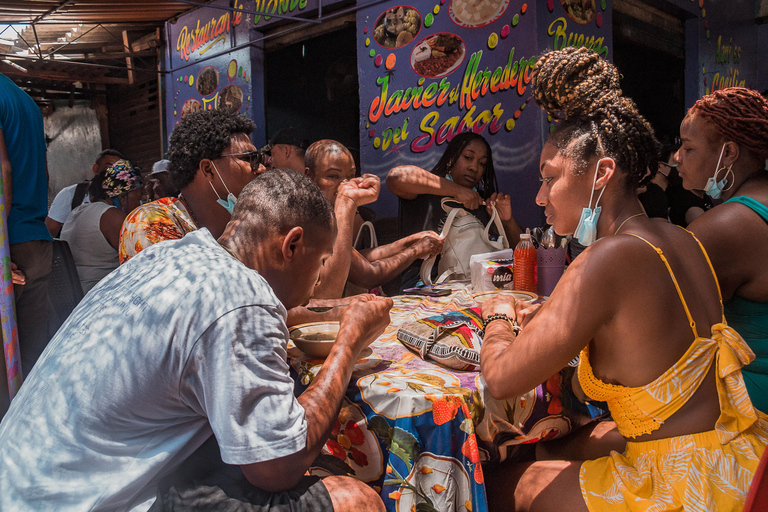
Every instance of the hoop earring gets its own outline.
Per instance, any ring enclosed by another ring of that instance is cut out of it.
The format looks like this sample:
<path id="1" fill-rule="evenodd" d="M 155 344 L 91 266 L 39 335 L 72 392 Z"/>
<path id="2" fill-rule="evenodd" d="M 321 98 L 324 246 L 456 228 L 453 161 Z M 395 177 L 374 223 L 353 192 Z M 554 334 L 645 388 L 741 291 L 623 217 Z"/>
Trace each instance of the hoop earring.
<path id="1" fill-rule="evenodd" d="M 717 177 L 718 177 L 720 171 L 725 170 L 725 174 L 723 179 L 728 183 L 727 188 L 724 188 L 723 191 L 727 191 L 731 189 L 735 180 L 735 176 L 732 170 L 733 164 L 730 164 L 727 168 L 724 166 L 716 171 L 714 178 L 716 183 L 718 181 Z M 728 177 L 730 173 L 731 178 L 729 181 Z"/>

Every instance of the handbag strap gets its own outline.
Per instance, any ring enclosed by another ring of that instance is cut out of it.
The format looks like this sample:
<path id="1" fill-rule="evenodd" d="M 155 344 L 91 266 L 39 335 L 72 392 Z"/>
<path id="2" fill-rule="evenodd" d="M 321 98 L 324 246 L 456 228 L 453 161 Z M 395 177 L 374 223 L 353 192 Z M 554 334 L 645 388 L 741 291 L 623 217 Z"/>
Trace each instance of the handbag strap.
<path id="1" fill-rule="evenodd" d="M 362 236 L 363 230 L 367 227 L 369 231 L 370 248 L 374 248 L 378 246 L 377 238 L 374 226 L 370 221 L 365 221 L 361 226 L 356 237 L 353 247 L 357 248 Z"/>
<path id="2" fill-rule="evenodd" d="M 450 197 L 446 197 L 441 200 L 441 206 L 448 214 L 441 233 L 440 237 L 444 239 L 448 234 L 455 218 L 460 211 L 469 214 L 463 207 L 456 208 L 448 206 L 449 202 L 460 203 L 454 198 Z M 484 229 L 485 238 L 488 239 L 491 225 L 495 224 L 502 242 L 503 248 L 508 249 L 510 245 L 497 210 L 493 204 L 491 204 L 491 219 Z M 427 285 L 433 284 L 431 277 L 432 268 L 436 260 L 436 255 L 422 261 L 420 276 L 423 283 Z M 450 270 L 446 270 L 434 283 L 440 284 L 450 277 L 452 273 Z"/>
<path id="3" fill-rule="evenodd" d="M 446 202 L 454 200 L 451 198 L 443 198 L 441 205 L 444 209 L 448 208 L 448 214 L 441 232 L 440 237 L 444 239 L 448 234 L 455 218 L 461 212 L 467 213 L 463 208 L 452 208 L 446 206 Z M 431 277 L 431 272 L 437 257 L 436 255 L 422 261 L 420 276 L 423 283 L 427 285 L 433 284 Z M 435 283 L 441 283 L 451 275 L 451 271 L 447 270 L 438 279 Z"/>

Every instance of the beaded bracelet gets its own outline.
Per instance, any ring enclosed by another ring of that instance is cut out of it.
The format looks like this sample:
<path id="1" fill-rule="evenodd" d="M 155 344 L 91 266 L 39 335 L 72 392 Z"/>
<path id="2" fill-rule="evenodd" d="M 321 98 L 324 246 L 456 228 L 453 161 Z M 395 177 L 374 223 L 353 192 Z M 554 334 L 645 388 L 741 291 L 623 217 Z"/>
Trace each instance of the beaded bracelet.
<path id="1" fill-rule="evenodd" d="M 517 324 L 516 319 L 511 318 L 505 314 L 501 313 L 497 313 L 490 315 L 484 320 L 483 328 L 484 332 L 489 323 L 495 320 L 503 320 L 507 321 L 512 329 L 514 334 L 517 335 L 523 329 Z"/>

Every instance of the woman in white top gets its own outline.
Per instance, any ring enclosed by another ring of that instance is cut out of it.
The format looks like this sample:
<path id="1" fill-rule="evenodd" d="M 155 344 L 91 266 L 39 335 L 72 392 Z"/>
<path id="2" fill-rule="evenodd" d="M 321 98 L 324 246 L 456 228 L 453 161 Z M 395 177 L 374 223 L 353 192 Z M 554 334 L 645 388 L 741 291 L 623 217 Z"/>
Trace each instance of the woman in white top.
<path id="1" fill-rule="evenodd" d="M 124 218 L 140 204 L 142 180 L 139 170 L 135 168 L 126 160 L 119 160 L 93 179 L 89 188 L 90 203 L 82 205 L 73 210 L 65 222 L 60 235 L 70 246 L 84 293 L 86 293 L 108 274 L 118 266 L 119 234 Z"/>

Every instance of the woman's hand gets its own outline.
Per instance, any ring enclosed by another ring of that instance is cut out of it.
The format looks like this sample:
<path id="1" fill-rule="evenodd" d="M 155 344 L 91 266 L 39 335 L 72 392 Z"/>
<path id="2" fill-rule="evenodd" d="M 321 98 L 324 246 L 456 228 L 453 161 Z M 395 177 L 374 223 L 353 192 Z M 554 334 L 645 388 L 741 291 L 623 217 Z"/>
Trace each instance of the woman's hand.
<path id="1" fill-rule="evenodd" d="M 24 273 L 19 269 L 15 263 L 11 262 L 12 282 L 17 285 L 26 285 L 26 279 Z"/>
<path id="2" fill-rule="evenodd" d="M 534 304 L 530 302 L 526 301 L 517 301 L 515 305 L 517 318 L 519 324 L 521 328 L 528 324 L 533 317 L 539 310 L 542 304 Z"/>
<path id="3" fill-rule="evenodd" d="M 456 200 L 464 205 L 466 209 L 472 210 L 477 209 L 483 201 L 480 195 L 474 190 L 458 185 L 453 196 Z"/>
<path id="4" fill-rule="evenodd" d="M 486 320 L 490 315 L 497 314 L 504 314 L 512 320 L 516 320 L 516 301 L 513 296 L 509 295 L 501 294 L 493 297 L 482 305 L 481 311 L 483 320 Z"/>
<path id="5" fill-rule="evenodd" d="M 486 202 L 486 207 L 489 214 L 492 214 L 491 205 L 495 206 L 501 221 L 505 222 L 512 219 L 511 196 L 507 194 L 499 193 L 494 193 Z"/>

